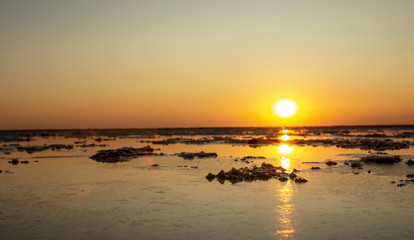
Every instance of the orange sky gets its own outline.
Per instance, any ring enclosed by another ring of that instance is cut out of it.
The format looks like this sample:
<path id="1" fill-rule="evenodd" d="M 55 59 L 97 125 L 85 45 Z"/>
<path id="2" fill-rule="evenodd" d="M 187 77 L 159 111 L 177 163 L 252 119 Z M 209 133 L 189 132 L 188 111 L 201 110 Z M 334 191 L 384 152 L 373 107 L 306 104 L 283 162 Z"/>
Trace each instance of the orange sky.
<path id="1" fill-rule="evenodd" d="M 205 127 L 224 126 L 337 125 L 414 124 L 414 13 L 414 1 L 365 0 L 331 1 L 176 1 L 1 1 L 0 8 L 1 52 L 0 57 L 0 129 L 75 128 Z M 295 117 L 283 121 L 272 113 L 272 104 L 280 98 L 290 98 L 298 103 L 300 109 Z"/>

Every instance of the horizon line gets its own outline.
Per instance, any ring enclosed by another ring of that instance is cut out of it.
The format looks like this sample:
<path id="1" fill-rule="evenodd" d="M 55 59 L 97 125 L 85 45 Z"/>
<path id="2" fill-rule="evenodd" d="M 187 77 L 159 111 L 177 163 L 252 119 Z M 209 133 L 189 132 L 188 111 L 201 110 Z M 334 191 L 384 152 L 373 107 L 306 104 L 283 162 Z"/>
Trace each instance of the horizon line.
<path id="1" fill-rule="evenodd" d="M 226 126 L 216 127 L 165 127 L 131 128 L 130 127 L 124 128 L 49 128 L 27 129 L 0 129 L 0 132 L 15 131 L 74 131 L 97 130 L 156 130 L 163 129 L 167 130 L 172 129 L 231 129 L 254 128 L 284 128 L 282 127 L 289 128 L 360 128 L 391 127 L 414 127 L 414 124 L 380 124 L 368 125 L 311 125 L 305 126 L 307 125 L 299 126 L 255 126 L 233 127 Z"/>

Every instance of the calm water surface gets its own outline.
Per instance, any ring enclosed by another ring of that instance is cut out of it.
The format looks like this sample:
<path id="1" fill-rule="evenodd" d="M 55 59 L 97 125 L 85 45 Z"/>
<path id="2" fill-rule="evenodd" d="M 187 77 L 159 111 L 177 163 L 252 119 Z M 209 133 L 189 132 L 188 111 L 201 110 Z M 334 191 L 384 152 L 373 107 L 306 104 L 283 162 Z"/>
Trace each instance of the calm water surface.
<path id="1" fill-rule="evenodd" d="M 77 147 L 71 150 L 45 151 L 31 154 L 13 151 L 10 155 L 0 154 L 0 169 L 4 171 L 0 176 L 0 239 L 392 239 L 414 239 L 413 214 L 414 185 L 399 187 L 389 182 L 404 179 L 406 174 L 414 173 L 414 169 L 403 163 L 414 156 L 413 148 L 385 152 L 400 155 L 404 160 L 400 163 L 388 166 L 378 165 L 365 165 L 363 169 L 353 169 L 343 164 L 345 160 L 357 159 L 362 154 L 368 154 L 367 150 L 317 146 L 294 146 L 287 152 L 281 152 L 276 144 L 254 148 L 244 145 L 215 144 L 197 145 L 174 144 L 168 145 L 150 145 L 161 150 L 166 156 L 144 156 L 120 163 L 101 163 L 88 158 L 101 149 L 110 149 L 127 146 L 140 147 L 147 145 L 138 138 L 119 138 L 102 143 L 110 146 L 81 149 Z M 221 184 L 217 181 L 208 182 L 205 178 L 206 174 L 248 166 L 259 165 L 264 162 L 300 170 L 299 175 L 310 181 L 304 184 L 297 184 L 291 181 L 283 182 L 276 180 Z M 172 154 L 185 151 L 190 152 L 217 152 L 219 158 L 185 160 Z M 60 143 L 72 145 L 76 138 L 48 137 L 20 145 L 38 145 Z M 237 157 L 250 156 L 264 156 L 268 159 L 256 159 L 250 163 L 234 162 Z M 28 160 L 29 164 L 12 165 L 7 162 L 13 158 Z M 338 166 L 328 167 L 323 163 L 328 159 L 338 161 Z M 309 170 L 313 166 L 320 166 L 321 170 Z M 92 143 L 94 138 L 87 138 L 88 143 Z M 159 163 L 159 168 L 150 166 Z M 5 169 L 14 172 L 5 174 Z"/>

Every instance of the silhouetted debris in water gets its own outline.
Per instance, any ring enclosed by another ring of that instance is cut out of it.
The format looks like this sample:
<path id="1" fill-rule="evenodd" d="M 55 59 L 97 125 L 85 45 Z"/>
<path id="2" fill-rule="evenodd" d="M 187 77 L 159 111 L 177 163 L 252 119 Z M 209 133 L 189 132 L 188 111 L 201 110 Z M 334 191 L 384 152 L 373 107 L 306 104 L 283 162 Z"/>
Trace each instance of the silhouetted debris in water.
<path id="1" fill-rule="evenodd" d="M 281 181 L 286 181 L 289 179 L 287 177 L 281 176 L 281 178 L 280 176 L 278 180 Z"/>
<path id="2" fill-rule="evenodd" d="M 404 164 L 410 165 L 414 165 L 414 161 L 411 159 L 410 159 Z"/>
<path id="3" fill-rule="evenodd" d="M 370 156 L 365 156 L 360 159 L 363 162 L 369 163 L 386 164 L 392 164 L 400 162 L 402 159 L 401 160 L 400 156 L 386 156 L 368 155 Z"/>
<path id="4" fill-rule="evenodd" d="M 190 160 L 194 159 L 195 158 L 214 158 L 218 157 L 217 153 L 206 153 L 203 151 L 199 152 L 194 152 L 196 153 L 186 152 L 185 152 L 178 153 L 174 154 L 185 159 Z"/>
<path id="5" fill-rule="evenodd" d="M 349 165 L 353 168 L 361 168 L 362 166 L 362 164 L 358 162 L 353 162 Z"/>
<path id="6" fill-rule="evenodd" d="M 230 171 L 226 172 L 222 170 L 216 175 L 209 173 L 205 178 L 210 181 L 217 179 L 220 183 L 224 183 L 227 180 L 232 183 L 236 183 L 244 181 L 266 180 L 271 179 L 277 179 L 281 181 L 287 181 L 289 176 L 292 179 L 297 178 L 295 174 L 288 174 L 283 167 L 276 167 L 271 164 L 263 163 L 260 167 L 254 166 L 249 168 L 245 167 L 237 169 L 233 168 Z M 306 181 L 303 177 L 302 179 Z"/>
<path id="7" fill-rule="evenodd" d="M 414 178 L 414 174 L 409 174 L 405 176 L 408 178 Z"/>
<path id="8" fill-rule="evenodd" d="M 316 167 L 312 166 L 311 169 L 313 170 L 317 170 L 322 169 L 320 167 Z"/>
<path id="9" fill-rule="evenodd" d="M 123 148 L 107 150 L 102 150 L 98 151 L 95 155 L 91 156 L 90 158 L 96 161 L 101 162 L 113 163 L 116 162 L 127 161 L 133 158 L 146 155 L 154 155 L 153 151 L 156 150 L 160 150 L 151 148 L 148 144 L 148 146 L 141 148 L 123 147 Z"/>
<path id="10" fill-rule="evenodd" d="M 253 138 L 247 141 L 247 142 L 250 146 L 255 147 L 257 145 L 264 145 L 277 143 L 280 141 L 277 139 L 271 139 L 257 138 Z"/>
<path id="11" fill-rule="evenodd" d="M 304 179 L 306 178 L 301 177 L 297 177 L 295 180 L 295 183 L 305 183 L 309 180 Z"/>
<path id="12" fill-rule="evenodd" d="M 21 164 L 28 164 L 30 162 L 26 160 L 24 161 L 20 161 Z"/>
<path id="13" fill-rule="evenodd" d="M 389 139 L 381 140 L 383 139 L 338 139 L 334 142 L 336 142 L 336 146 L 342 148 L 359 148 L 363 150 L 370 150 L 370 149 L 378 151 L 392 150 L 396 150 L 400 149 L 409 148 L 409 141 L 395 142 L 393 140 Z"/>
<path id="14" fill-rule="evenodd" d="M 329 160 L 326 162 L 326 165 L 331 166 L 337 165 L 337 162 L 336 162 Z"/>
<path id="15" fill-rule="evenodd" d="M 19 160 L 17 159 L 13 159 L 7 163 L 11 163 L 13 165 L 18 165 L 19 164 Z"/>
<path id="16" fill-rule="evenodd" d="M 58 150 L 63 150 L 61 149 L 69 150 L 74 148 L 74 146 L 70 144 L 71 145 L 59 144 L 52 144 L 52 145 L 34 146 L 18 146 L 17 149 L 18 151 L 22 152 L 24 151 L 30 154 L 35 152 L 39 152 L 49 150 L 53 150 L 51 151 Z"/>
<path id="17" fill-rule="evenodd" d="M 215 179 L 216 175 L 215 175 L 211 173 L 209 173 L 206 177 L 207 180 L 211 181 Z"/>
<path id="18" fill-rule="evenodd" d="M 245 163 L 249 163 L 252 162 L 248 160 L 257 159 L 266 159 L 266 157 L 262 156 L 246 156 L 240 159 L 238 159 L 238 158 L 233 161 L 237 161 L 241 160 L 240 161 Z"/>

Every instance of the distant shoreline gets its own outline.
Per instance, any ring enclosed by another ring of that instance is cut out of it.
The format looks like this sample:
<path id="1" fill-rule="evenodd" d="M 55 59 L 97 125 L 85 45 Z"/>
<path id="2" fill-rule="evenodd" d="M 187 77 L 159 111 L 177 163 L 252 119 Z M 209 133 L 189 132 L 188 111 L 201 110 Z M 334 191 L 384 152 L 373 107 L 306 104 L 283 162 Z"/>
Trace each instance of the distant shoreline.
<path id="1" fill-rule="evenodd" d="M 43 132 L 66 131 L 140 131 L 163 130 L 198 130 L 219 129 L 228 130 L 235 129 L 233 130 L 242 129 L 273 129 L 282 128 L 282 126 L 256 127 L 252 126 L 245 127 L 171 127 L 149 128 L 78 128 L 70 129 L 72 128 L 40 129 L 0 129 L 0 132 Z M 369 129 L 374 128 L 414 128 L 414 124 L 388 125 L 341 125 L 319 126 L 288 126 L 285 128 L 294 129 L 307 129 L 330 128 L 334 129 L 337 128 Z"/>

